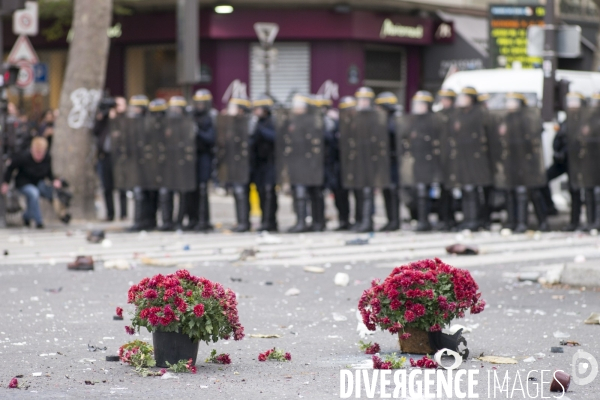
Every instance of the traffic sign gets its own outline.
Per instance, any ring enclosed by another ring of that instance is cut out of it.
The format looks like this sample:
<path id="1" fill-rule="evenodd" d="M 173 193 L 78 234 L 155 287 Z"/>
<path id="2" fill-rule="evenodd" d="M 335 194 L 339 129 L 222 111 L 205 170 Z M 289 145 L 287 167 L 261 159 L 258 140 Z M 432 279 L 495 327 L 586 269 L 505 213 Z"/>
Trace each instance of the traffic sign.
<path id="1" fill-rule="evenodd" d="M 28 37 L 24 35 L 18 36 L 18 38 L 9 55 L 7 60 L 9 63 L 16 64 L 20 61 L 26 61 L 32 64 L 36 64 L 40 61 Z"/>
<path id="2" fill-rule="evenodd" d="M 45 63 L 39 63 L 34 66 L 35 83 L 47 83 L 48 81 L 48 65 Z"/>
<path id="3" fill-rule="evenodd" d="M 27 1 L 25 4 L 25 9 L 15 11 L 13 15 L 13 33 L 16 35 L 21 35 L 36 36 L 38 33 L 38 3 L 35 1 Z"/>
<path id="4" fill-rule="evenodd" d="M 279 31 L 279 25 L 275 23 L 264 23 L 258 22 L 254 24 L 254 29 L 260 42 L 264 46 L 271 46 L 273 43 Z"/>
<path id="5" fill-rule="evenodd" d="M 16 86 L 22 89 L 25 89 L 31 86 L 35 81 L 35 76 L 34 69 L 33 65 L 26 61 L 22 61 L 16 62 L 20 69 L 17 79 Z"/>

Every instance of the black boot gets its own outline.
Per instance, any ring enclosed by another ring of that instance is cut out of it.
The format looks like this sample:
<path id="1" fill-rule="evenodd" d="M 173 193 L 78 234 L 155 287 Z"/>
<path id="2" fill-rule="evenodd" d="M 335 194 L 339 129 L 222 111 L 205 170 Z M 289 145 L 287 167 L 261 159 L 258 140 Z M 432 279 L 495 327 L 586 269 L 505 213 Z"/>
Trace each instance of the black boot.
<path id="1" fill-rule="evenodd" d="M 543 197 L 544 202 L 543 204 L 546 211 L 546 215 L 551 216 L 559 215 L 557 214 L 559 213 L 554 204 L 552 197 L 551 191 L 548 184 L 546 186 L 540 189 Z"/>
<path id="2" fill-rule="evenodd" d="M 127 196 L 127 192 L 124 190 L 119 190 L 119 194 L 120 212 L 120 219 L 123 220 L 127 219 L 127 205 L 128 201 Z"/>
<path id="3" fill-rule="evenodd" d="M 516 233 L 523 233 L 527 231 L 528 227 L 528 197 L 527 188 L 522 186 L 518 186 L 516 190 L 516 225 L 514 231 Z"/>
<path id="4" fill-rule="evenodd" d="M 296 224 L 287 231 L 290 233 L 299 233 L 308 231 L 308 228 L 306 224 L 306 220 L 307 194 L 307 190 L 306 186 L 297 185 L 293 188 L 294 192 L 294 207 L 297 219 Z"/>
<path id="5" fill-rule="evenodd" d="M 373 224 L 372 213 L 374 202 L 374 197 L 373 188 L 367 187 L 362 190 L 363 194 L 362 207 L 362 219 L 361 223 L 354 227 L 352 230 L 359 233 L 373 232 Z"/>
<path id="6" fill-rule="evenodd" d="M 258 231 L 277 232 L 278 229 L 276 217 L 277 207 L 277 197 L 274 186 L 270 185 L 266 185 L 259 191 L 261 211 L 262 211 L 262 221 Z"/>
<path id="7" fill-rule="evenodd" d="M 479 187 L 477 191 L 479 200 L 478 219 L 479 227 L 484 229 L 489 230 L 491 226 L 491 214 L 492 208 L 491 203 L 494 189 L 491 187 Z"/>
<path id="8" fill-rule="evenodd" d="M 345 231 L 350 229 L 349 215 L 350 213 L 349 198 L 349 194 L 348 190 L 341 188 L 333 190 L 334 198 L 336 207 L 338 211 L 338 218 L 339 224 L 335 231 Z"/>
<path id="9" fill-rule="evenodd" d="M 538 230 L 542 232 L 548 232 L 550 229 L 548 224 L 547 219 L 546 209 L 547 207 L 542 189 L 533 189 L 531 192 L 531 198 L 538 223 Z"/>
<path id="10" fill-rule="evenodd" d="M 586 223 L 582 230 L 589 231 L 594 223 L 596 213 L 595 209 L 594 188 L 585 188 L 585 196 L 586 218 Z"/>
<path id="11" fill-rule="evenodd" d="M 400 229 L 400 216 L 399 218 L 400 209 L 399 192 L 397 186 L 392 186 L 394 187 L 388 189 L 384 189 L 384 198 L 386 210 L 388 221 L 386 225 L 379 230 L 383 232 L 388 231 L 396 231 Z"/>
<path id="12" fill-rule="evenodd" d="M 505 192 L 506 194 L 506 205 L 507 219 L 505 225 L 504 223 L 504 228 L 510 229 L 510 230 L 514 231 L 516 227 L 517 211 L 516 196 L 516 192 L 510 189 Z"/>
<path id="13" fill-rule="evenodd" d="M 321 232 L 326 229 L 325 214 L 325 204 L 324 199 L 323 188 L 319 187 L 313 187 L 309 188 L 311 203 L 312 222 L 310 230 L 314 232 Z"/>
<path id="14" fill-rule="evenodd" d="M 593 229 L 600 230 L 600 186 L 598 186 L 593 188 L 594 199 L 595 203 L 595 209 L 594 220 L 592 226 L 589 228 Z"/>
<path id="15" fill-rule="evenodd" d="M 206 232 L 210 231 L 214 229 L 210 222 L 210 211 L 209 204 L 208 187 L 208 183 L 199 183 L 198 198 L 197 207 L 195 207 L 198 217 L 198 223 L 194 226 L 194 230 L 198 232 Z"/>
<path id="16" fill-rule="evenodd" d="M 477 190 L 476 186 L 470 185 L 466 185 L 462 191 L 462 202 L 463 220 L 460 226 L 460 229 L 467 229 L 473 231 L 477 231 L 480 227 L 478 220 L 479 216 L 478 210 L 479 202 Z"/>
<path id="17" fill-rule="evenodd" d="M 186 192 L 183 196 L 184 201 L 183 208 L 183 215 L 181 220 L 182 224 L 185 216 L 189 219 L 187 224 L 183 226 L 183 230 L 188 231 L 195 230 L 199 222 L 199 208 L 200 196 L 199 189 L 190 192 Z"/>
<path id="18" fill-rule="evenodd" d="M 248 187 L 244 185 L 234 185 L 233 190 L 234 197 L 236 210 L 237 224 L 232 230 L 234 232 L 247 232 L 250 230 L 249 209 L 250 208 L 249 199 Z"/>
<path id="19" fill-rule="evenodd" d="M 450 231 L 455 227 L 456 223 L 454 216 L 452 191 L 446 188 L 442 188 L 440 199 L 440 207 L 439 218 L 440 222 L 437 229 L 441 231 Z"/>
<path id="20" fill-rule="evenodd" d="M 144 192 L 141 188 L 137 187 L 133 189 L 134 197 L 134 208 L 133 225 L 126 230 L 133 232 L 137 232 L 145 229 L 143 225 L 144 210 L 145 206 Z"/>
<path id="21" fill-rule="evenodd" d="M 578 228 L 580 223 L 581 209 L 582 201 L 581 203 L 580 190 L 570 190 L 571 200 L 570 222 L 565 228 L 564 226 L 563 231 L 570 232 L 576 231 Z"/>
<path id="22" fill-rule="evenodd" d="M 424 232 L 429 231 L 432 229 L 431 225 L 429 221 L 430 203 L 429 198 L 428 187 L 423 184 L 417 184 L 416 193 L 417 191 L 417 221 L 416 232 Z"/>
<path id="23" fill-rule="evenodd" d="M 354 231 L 356 227 L 362 223 L 363 215 L 363 206 L 364 194 L 362 189 L 354 189 L 353 191 L 355 202 L 355 208 L 354 223 L 351 227 L 350 230 Z"/>
<path id="24" fill-rule="evenodd" d="M 144 222 L 145 230 L 149 230 L 148 231 L 156 229 L 157 225 L 157 221 L 156 216 L 158 210 L 159 202 L 159 190 L 147 190 L 145 196 L 147 199 L 144 214 Z"/>
<path id="25" fill-rule="evenodd" d="M 162 231 L 170 231 L 174 230 L 173 214 L 174 208 L 174 193 L 165 188 L 161 188 L 159 194 L 160 211 L 162 218 L 162 224 L 159 230 Z"/>

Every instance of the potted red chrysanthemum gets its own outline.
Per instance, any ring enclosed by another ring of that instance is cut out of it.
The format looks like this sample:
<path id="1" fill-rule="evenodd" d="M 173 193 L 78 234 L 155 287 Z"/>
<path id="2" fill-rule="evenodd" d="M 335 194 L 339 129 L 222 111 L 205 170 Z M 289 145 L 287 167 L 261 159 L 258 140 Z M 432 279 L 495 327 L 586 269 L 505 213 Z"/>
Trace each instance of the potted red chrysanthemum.
<path id="1" fill-rule="evenodd" d="M 244 330 L 239 321 L 235 292 L 205 278 L 192 276 L 187 270 L 181 270 L 173 274 L 164 276 L 160 274 L 144 279 L 129 289 L 127 302 L 135 305 L 135 310 L 132 327 L 126 326 L 127 333 L 131 334 L 143 327 L 153 334 L 154 354 L 157 366 L 166 367 L 168 362 L 173 365 L 181 360 L 193 359 L 193 366 L 197 357 L 199 341 L 214 342 L 232 337 L 236 340 L 241 340 L 244 336 Z"/>
<path id="2" fill-rule="evenodd" d="M 423 354 L 431 354 L 442 346 L 441 344 L 460 340 L 459 335 L 454 337 L 442 337 L 441 330 L 454 319 L 464 317 L 466 310 L 470 310 L 471 314 L 477 314 L 484 310 L 485 304 L 478 290 L 478 286 L 468 271 L 450 266 L 437 259 L 425 260 L 398 267 L 382 282 L 374 281 L 371 288 L 367 289 L 362 295 L 358 306 L 364 322 L 369 330 L 375 330 L 377 326 L 394 334 L 398 334 L 401 351 L 408 353 Z"/>

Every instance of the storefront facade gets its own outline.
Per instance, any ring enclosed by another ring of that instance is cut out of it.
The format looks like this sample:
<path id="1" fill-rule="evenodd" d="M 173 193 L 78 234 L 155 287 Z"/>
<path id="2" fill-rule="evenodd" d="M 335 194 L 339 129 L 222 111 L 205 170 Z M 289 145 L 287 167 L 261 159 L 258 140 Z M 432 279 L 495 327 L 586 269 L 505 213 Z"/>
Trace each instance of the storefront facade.
<path id="1" fill-rule="evenodd" d="M 277 52 L 277 64 L 272 73 L 272 94 L 283 103 L 293 92 L 316 93 L 328 79 L 339 86 L 339 96 L 352 95 L 362 85 L 372 86 L 377 92 L 388 90 L 397 93 L 403 103 L 421 88 L 423 51 L 427 46 L 453 43 L 454 37 L 452 26 L 446 23 L 443 36 L 438 35 L 441 19 L 424 18 L 405 15 L 359 11 L 337 13 L 331 10 L 256 9 L 237 9 L 231 14 L 221 15 L 204 8 L 200 15 L 200 57 L 202 81 L 197 87 L 207 88 L 213 92 L 217 109 L 222 106 L 223 96 L 235 79 L 247 84 L 249 96 L 254 96 L 263 92 L 265 87 L 265 74 L 256 61 L 258 42 L 253 27 L 255 22 L 275 22 L 281 27 L 275 45 Z M 107 72 L 106 86 L 111 95 L 131 95 L 143 93 L 150 97 L 167 97 L 182 92 L 176 81 L 176 14 L 168 13 L 144 13 L 116 17 L 110 30 L 111 46 Z M 47 100 L 48 106 L 57 107 L 68 45 L 66 38 L 53 42 L 49 42 L 41 35 L 31 39 L 43 62 L 48 63 L 49 77 Z M 13 43 L 16 38 L 5 31 L 7 44 Z"/>

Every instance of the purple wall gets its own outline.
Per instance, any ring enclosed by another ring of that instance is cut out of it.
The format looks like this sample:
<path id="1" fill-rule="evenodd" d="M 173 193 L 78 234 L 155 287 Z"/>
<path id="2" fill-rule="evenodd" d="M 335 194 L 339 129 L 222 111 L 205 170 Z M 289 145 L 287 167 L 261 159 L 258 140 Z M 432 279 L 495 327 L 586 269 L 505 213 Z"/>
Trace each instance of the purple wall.
<path id="1" fill-rule="evenodd" d="M 224 106 L 221 100 L 224 93 L 233 80 L 238 79 L 248 84 L 249 80 L 249 41 L 219 41 L 215 47 L 213 63 L 216 67 L 213 70 L 213 83 L 211 84 L 214 100 L 214 107 L 221 110 Z"/>
<path id="2" fill-rule="evenodd" d="M 364 70 L 364 52 L 362 44 L 355 42 L 329 41 L 316 41 L 311 43 L 311 92 L 315 94 L 325 80 L 329 79 L 338 84 L 340 97 L 348 95 L 353 95 L 362 82 Z M 356 65 L 360 71 L 359 84 L 355 85 L 348 84 L 348 70 L 351 65 Z"/>
<path id="3" fill-rule="evenodd" d="M 121 96 L 125 95 L 125 79 L 124 75 L 125 63 L 125 47 L 120 45 L 111 44 L 108 62 L 107 66 L 106 83 L 105 85 L 111 96 Z"/>
<path id="4" fill-rule="evenodd" d="M 421 65 L 421 48 L 417 46 L 406 46 L 407 58 L 407 73 L 406 96 L 406 101 L 405 103 L 406 111 L 410 111 L 410 100 L 417 91 L 421 89 L 421 80 L 422 76 Z"/>

